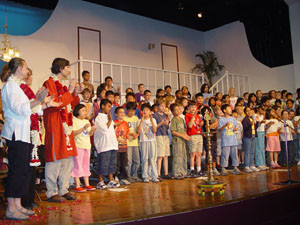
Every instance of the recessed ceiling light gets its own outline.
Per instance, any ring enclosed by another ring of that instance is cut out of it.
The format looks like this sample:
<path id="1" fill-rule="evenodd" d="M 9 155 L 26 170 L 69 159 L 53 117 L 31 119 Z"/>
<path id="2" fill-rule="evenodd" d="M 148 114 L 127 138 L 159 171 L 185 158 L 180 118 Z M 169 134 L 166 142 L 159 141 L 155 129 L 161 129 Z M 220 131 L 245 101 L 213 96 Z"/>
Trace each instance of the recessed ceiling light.
<path id="1" fill-rule="evenodd" d="M 200 12 L 197 14 L 198 18 L 202 18 L 203 16 L 202 12 Z"/>

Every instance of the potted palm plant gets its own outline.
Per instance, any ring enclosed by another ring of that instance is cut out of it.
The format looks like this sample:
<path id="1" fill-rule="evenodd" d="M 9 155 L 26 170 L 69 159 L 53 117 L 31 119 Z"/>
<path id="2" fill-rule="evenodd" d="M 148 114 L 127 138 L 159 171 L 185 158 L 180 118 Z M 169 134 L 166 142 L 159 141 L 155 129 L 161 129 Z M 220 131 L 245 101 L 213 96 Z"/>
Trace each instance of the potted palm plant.
<path id="1" fill-rule="evenodd" d="M 203 51 L 203 52 L 196 55 L 195 57 L 200 58 L 201 62 L 195 66 L 192 70 L 194 72 L 200 72 L 205 74 L 206 76 L 206 78 L 210 86 L 212 86 L 213 78 L 219 74 L 219 72 L 225 68 L 223 65 L 219 64 L 218 60 L 214 52 L 210 51 Z"/>

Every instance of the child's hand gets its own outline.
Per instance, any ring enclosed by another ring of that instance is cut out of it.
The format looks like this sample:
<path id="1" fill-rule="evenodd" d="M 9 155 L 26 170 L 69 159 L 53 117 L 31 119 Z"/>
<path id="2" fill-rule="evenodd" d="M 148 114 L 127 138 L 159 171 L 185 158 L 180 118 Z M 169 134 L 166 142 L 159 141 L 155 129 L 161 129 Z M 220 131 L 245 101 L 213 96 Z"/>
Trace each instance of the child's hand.
<path id="1" fill-rule="evenodd" d="M 96 126 L 92 126 L 91 129 L 92 132 L 96 130 L 98 128 Z"/>
<path id="2" fill-rule="evenodd" d="M 116 127 L 121 125 L 121 122 L 118 122 L 116 123 L 115 124 Z"/>
<path id="3" fill-rule="evenodd" d="M 202 120 L 200 123 L 201 128 L 204 124 L 204 121 Z"/>
<path id="4" fill-rule="evenodd" d="M 87 129 L 91 126 L 91 125 L 92 124 L 88 123 L 83 127 L 85 131 Z"/>
<path id="5" fill-rule="evenodd" d="M 235 131 L 239 130 L 235 127 L 234 130 Z"/>
<path id="6" fill-rule="evenodd" d="M 185 134 L 183 138 L 187 141 L 191 141 L 189 140 L 191 139 L 189 135 Z"/>

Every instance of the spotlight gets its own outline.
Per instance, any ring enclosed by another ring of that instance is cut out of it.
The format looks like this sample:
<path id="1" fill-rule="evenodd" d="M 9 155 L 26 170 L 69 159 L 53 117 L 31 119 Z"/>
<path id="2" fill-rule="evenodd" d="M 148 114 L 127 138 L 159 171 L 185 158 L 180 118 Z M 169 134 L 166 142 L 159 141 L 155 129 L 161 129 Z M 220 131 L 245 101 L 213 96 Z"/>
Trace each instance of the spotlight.
<path id="1" fill-rule="evenodd" d="M 197 14 L 198 18 L 202 18 L 203 16 L 202 12 L 200 12 Z"/>
<path id="2" fill-rule="evenodd" d="M 178 4 L 178 7 L 177 7 L 179 11 L 183 11 L 184 9 L 184 7 L 182 3 L 180 1 Z"/>

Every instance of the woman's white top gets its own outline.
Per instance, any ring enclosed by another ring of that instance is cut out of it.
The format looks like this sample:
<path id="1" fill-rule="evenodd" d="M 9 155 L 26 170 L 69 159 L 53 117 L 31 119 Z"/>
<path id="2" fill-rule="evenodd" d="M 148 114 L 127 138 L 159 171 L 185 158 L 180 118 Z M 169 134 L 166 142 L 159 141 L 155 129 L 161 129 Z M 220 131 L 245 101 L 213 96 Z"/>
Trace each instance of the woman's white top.
<path id="1" fill-rule="evenodd" d="M 10 79 L 6 82 L 1 91 L 2 97 L 2 105 L 4 113 L 5 122 L 1 134 L 1 136 L 9 140 L 13 140 L 12 139 L 13 134 L 15 134 L 15 140 L 30 143 L 30 117 L 31 113 L 30 102 L 28 98 L 20 87 L 13 79 L 9 78 Z"/>

